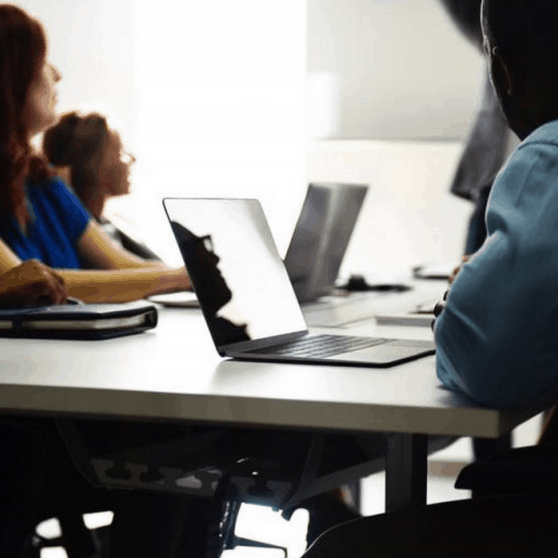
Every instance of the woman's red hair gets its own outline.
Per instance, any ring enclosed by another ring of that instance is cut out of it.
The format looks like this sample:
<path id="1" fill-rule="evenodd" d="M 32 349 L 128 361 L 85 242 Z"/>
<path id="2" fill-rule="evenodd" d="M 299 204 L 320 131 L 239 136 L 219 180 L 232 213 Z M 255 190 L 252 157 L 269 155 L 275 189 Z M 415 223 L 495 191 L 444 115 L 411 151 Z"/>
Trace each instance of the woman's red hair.
<path id="1" fill-rule="evenodd" d="M 24 178 L 29 175 L 33 179 L 39 180 L 50 176 L 46 163 L 33 155 L 29 140 L 29 125 L 27 117 L 27 100 L 30 87 L 45 62 L 47 47 L 46 35 L 41 24 L 18 7 L 3 3 L 0 7 L 0 212 L 4 216 L 15 215 L 17 210 L 25 206 Z"/>

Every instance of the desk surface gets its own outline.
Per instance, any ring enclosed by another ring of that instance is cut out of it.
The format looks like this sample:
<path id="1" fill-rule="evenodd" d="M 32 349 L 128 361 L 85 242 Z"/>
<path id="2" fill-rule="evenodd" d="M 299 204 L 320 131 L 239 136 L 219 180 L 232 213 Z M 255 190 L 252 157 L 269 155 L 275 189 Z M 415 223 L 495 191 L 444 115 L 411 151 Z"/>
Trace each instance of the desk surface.
<path id="1" fill-rule="evenodd" d="M 435 374 L 435 360 L 433 356 L 388 369 L 380 369 L 340 366 L 252 363 L 221 359 L 216 352 L 200 312 L 194 309 L 160 308 L 160 322 L 155 330 L 133 336 L 101 341 L 68 341 L 0 339 L 0 406 L 1 410 L 104 417 L 119 417 L 223 423 L 232 425 L 293 427 L 297 428 L 358 431 L 388 431 L 408 433 L 462 435 L 486 437 L 498 437 L 532 415 L 537 411 L 499 411 L 480 408 L 463 398 L 442 388 Z M 360 325 L 359 333 L 423 338 L 431 334 L 424 328 L 382 328 L 372 322 Z"/>

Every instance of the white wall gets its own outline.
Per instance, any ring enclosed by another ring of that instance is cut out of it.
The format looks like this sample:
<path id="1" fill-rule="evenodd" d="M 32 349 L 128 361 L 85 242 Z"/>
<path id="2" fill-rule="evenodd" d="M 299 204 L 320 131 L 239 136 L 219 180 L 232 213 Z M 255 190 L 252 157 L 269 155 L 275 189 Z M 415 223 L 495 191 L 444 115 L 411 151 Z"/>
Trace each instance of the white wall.
<path id="1" fill-rule="evenodd" d="M 374 280 L 381 281 L 398 275 L 416 265 L 427 263 L 446 263 L 460 260 L 464 249 L 466 228 L 472 208 L 470 203 L 449 193 L 449 179 L 453 174 L 462 150 L 462 143 L 457 141 L 435 141 L 423 142 L 392 140 L 345 140 L 313 142 L 309 148 L 307 158 L 308 181 L 326 181 L 370 184 L 369 190 L 340 272 L 343 277 L 353 273 L 362 273 Z"/>
<path id="2" fill-rule="evenodd" d="M 82 3 L 75 0 L 22 0 L 17 3 L 44 23 L 49 37 L 51 61 L 59 67 L 65 79 L 59 84 L 59 110 L 64 111 L 77 107 L 99 107 L 119 119 L 129 147 L 138 156 L 133 178 L 133 196 L 112 203 L 110 209 L 121 211 L 135 221 L 156 250 L 173 263 L 181 262 L 160 202 L 163 196 L 245 196 L 261 198 L 281 250 L 285 249 L 305 191 L 305 149 L 306 3 L 302 0 L 158 0 L 88 0 Z"/>
<path id="3" fill-rule="evenodd" d="M 467 132 L 479 95 L 478 91 L 483 62 L 481 56 L 459 33 L 437 0 L 308 0 L 308 68 L 311 80 L 317 75 L 316 92 L 309 109 L 317 105 L 316 128 L 318 135 L 340 138 L 399 138 L 404 139 L 431 138 L 461 138 Z M 319 108 L 330 101 L 331 110 L 327 115 Z"/>
<path id="4" fill-rule="evenodd" d="M 65 76 L 59 87 L 60 110 L 99 103 L 119 118 L 130 145 L 139 158 L 133 179 L 133 196 L 118 201 L 112 206 L 134 220 L 152 246 L 173 263 L 181 262 L 159 201 L 164 196 L 253 196 L 261 199 L 281 251 L 285 252 L 309 180 L 343 180 L 370 183 L 372 188 L 356 234 L 369 247 L 362 253 L 348 252 L 345 270 L 396 270 L 420 261 L 459 257 L 470 205 L 449 196 L 447 189 L 461 146 L 457 143 L 376 142 L 361 144 L 339 142 L 305 143 L 305 95 L 307 52 L 310 70 L 337 71 L 342 78 L 342 132 L 352 137 L 367 133 L 439 136 L 445 120 L 452 136 L 465 132 L 474 104 L 480 58 L 455 31 L 435 0 L 308 0 L 308 13 L 304 0 L 158 0 L 90 0 L 81 3 L 74 0 L 20 0 L 17 4 L 35 14 L 45 24 L 50 40 L 50 57 Z M 413 71 L 407 87 L 403 87 L 410 63 Z M 437 52 L 447 38 L 447 50 Z"/>
<path id="5" fill-rule="evenodd" d="M 48 36 L 50 60 L 62 71 L 63 79 L 58 85 L 59 110 L 63 112 L 79 106 L 95 106 L 116 116 L 132 142 L 135 135 L 135 115 L 132 100 L 134 95 L 133 74 L 133 50 L 132 15 L 133 0 L 88 0 L 84 2 L 73 0 L 18 0 L 15 4 L 37 17 L 45 27 Z"/>
<path id="6" fill-rule="evenodd" d="M 305 116 L 304 92 L 306 69 L 306 5 L 302 0 L 214 0 L 194 1 L 160 0 L 135 0 L 135 107 L 138 135 L 138 185 L 145 197 L 144 213 L 160 206 L 160 198 L 166 196 L 196 196 L 255 197 L 261 200 L 281 251 L 285 249 L 305 192 Z M 168 243 L 161 242 L 161 251 L 166 249 Z"/>

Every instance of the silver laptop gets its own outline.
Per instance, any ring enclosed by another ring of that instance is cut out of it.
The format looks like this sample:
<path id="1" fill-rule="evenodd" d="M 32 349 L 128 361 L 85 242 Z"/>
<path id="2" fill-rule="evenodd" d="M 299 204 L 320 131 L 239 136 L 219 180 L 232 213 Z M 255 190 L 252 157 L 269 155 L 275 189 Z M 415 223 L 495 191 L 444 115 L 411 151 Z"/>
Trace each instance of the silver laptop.
<path id="1" fill-rule="evenodd" d="M 334 289 L 339 270 L 369 186 L 364 185 L 333 183 L 310 183 L 285 258 L 285 264 L 299 302 L 304 303 L 314 301 Z M 180 292 L 152 295 L 149 300 L 166 306 L 189 307 L 199 307 L 195 294 L 190 292 Z"/>
<path id="2" fill-rule="evenodd" d="M 298 299 L 302 303 L 314 300 L 329 293 L 334 289 L 339 270 L 364 201 L 368 189 L 366 185 L 332 183 L 311 183 L 308 187 L 307 193 L 285 257 L 285 265 Z"/>
<path id="3" fill-rule="evenodd" d="M 435 350 L 433 342 L 333 335 L 316 335 L 309 332 L 284 264 L 279 255 L 261 206 L 257 200 L 233 199 L 184 199 L 168 198 L 162 201 L 215 345 L 220 355 L 249 360 L 355 365 L 385 367 L 433 354 Z"/>

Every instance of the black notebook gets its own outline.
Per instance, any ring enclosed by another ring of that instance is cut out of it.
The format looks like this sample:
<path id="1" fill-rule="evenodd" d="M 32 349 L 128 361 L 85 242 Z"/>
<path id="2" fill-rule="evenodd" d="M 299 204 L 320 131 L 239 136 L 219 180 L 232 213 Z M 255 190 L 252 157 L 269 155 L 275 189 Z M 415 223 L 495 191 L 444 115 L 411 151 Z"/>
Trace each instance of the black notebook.
<path id="1" fill-rule="evenodd" d="M 158 314 L 154 305 L 142 301 L 138 302 L 115 304 L 94 304 L 74 303 L 31 308 L 9 309 L 0 309 L 0 337 L 31 338 L 86 339 L 106 339 L 140 332 L 154 328 L 157 324 Z"/>

